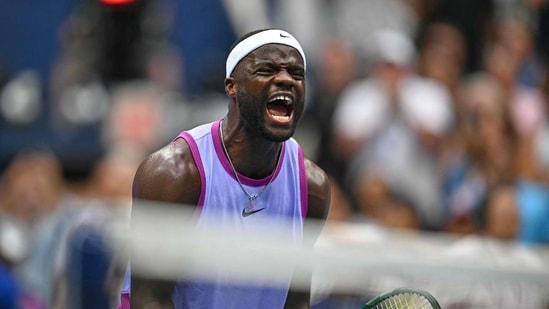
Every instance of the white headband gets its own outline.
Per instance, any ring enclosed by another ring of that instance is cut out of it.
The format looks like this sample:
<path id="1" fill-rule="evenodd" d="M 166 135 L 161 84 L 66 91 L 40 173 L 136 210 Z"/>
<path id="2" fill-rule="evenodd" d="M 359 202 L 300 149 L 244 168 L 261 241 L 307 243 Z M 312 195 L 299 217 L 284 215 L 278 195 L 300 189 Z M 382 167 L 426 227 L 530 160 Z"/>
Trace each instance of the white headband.
<path id="1" fill-rule="evenodd" d="M 292 35 L 285 31 L 281 30 L 267 30 L 255 34 L 245 39 L 236 45 L 228 55 L 226 63 L 226 76 L 228 78 L 240 60 L 256 49 L 264 45 L 271 44 L 281 44 L 293 47 L 298 51 L 303 59 L 304 65 L 306 65 L 305 55 L 300 44 Z"/>

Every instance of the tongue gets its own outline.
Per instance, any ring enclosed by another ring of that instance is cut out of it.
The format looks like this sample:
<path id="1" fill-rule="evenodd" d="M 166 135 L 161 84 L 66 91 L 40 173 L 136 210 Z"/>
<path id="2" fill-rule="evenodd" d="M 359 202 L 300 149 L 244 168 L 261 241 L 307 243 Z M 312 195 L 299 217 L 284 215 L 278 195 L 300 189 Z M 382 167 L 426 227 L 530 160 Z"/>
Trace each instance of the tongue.
<path id="1" fill-rule="evenodd" d="M 285 107 L 277 105 L 272 104 L 268 106 L 268 110 L 271 115 L 276 116 L 286 116 L 287 114 L 287 110 Z"/>

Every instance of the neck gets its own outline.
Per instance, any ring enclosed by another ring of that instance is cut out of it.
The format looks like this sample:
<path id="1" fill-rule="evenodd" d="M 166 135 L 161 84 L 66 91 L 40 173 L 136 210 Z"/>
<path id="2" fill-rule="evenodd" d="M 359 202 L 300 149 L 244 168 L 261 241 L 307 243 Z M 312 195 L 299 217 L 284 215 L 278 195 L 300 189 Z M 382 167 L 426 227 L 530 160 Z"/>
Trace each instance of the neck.
<path id="1" fill-rule="evenodd" d="M 270 175 L 276 168 L 283 143 L 274 142 L 260 137 L 251 137 L 246 133 L 245 128 L 240 125 L 233 125 L 225 118 L 220 125 L 220 136 L 222 144 L 226 148 L 226 153 L 238 173 L 254 179 L 261 179 Z"/>

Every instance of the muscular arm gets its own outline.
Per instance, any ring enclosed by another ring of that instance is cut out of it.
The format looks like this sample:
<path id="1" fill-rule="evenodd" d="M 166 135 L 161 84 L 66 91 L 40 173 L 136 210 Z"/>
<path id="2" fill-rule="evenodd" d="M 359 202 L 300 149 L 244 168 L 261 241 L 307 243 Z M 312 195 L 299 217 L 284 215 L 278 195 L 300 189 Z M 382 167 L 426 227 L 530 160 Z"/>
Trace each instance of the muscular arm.
<path id="1" fill-rule="evenodd" d="M 134 205 L 140 200 L 157 201 L 173 204 L 177 208 L 196 204 L 199 198 L 201 187 L 199 173 L 187 144 L 184 140 L 179 139 L 152 154 L 141 163 L 135 175 L 133 186 L 133 194 L 134 206 L 132 210 L 132 216 L 140 209 Z M 132 275 L 131 290 L 131 308 L 138 308 L 160 308 L 173 308 L 170 298 L 174 282 L 149 279 Z"/>
<path id="2" fill-rule="evenodd" d="M 315 234 L 305 238 L 313 243 L 306 243 L 303 245 L 312 247 L 318 236 L 321 231 L 322 225 L 326 218 L 330 207 L 330 185 L 329 180 L 325 172 L 310 160 L 305 159 L 305 166 L 307 174 L 308 186 L 308 205 L 307 218 L 305 222 L 306 230 Z M 288 297 L 285 308 L 310 308 L 310 290 L 305 291 L 301 291 L 291 288 Z M 311 222 L 311 226 L 306 225 Z M 308 274 L 310 279 L 311 274 Z"/>
<path id="3" fill-rule="evenodd" d="M 330 205 L 330 185 L 329 180 L 326 174 L 323 170 L 310 160 L 306 159 L 305 162 L 305 167 L 307 172 L 308 186 L 308 206 L 307 219 L 316 219 L 316 221 L 323 221 L 326 219 Z"/>

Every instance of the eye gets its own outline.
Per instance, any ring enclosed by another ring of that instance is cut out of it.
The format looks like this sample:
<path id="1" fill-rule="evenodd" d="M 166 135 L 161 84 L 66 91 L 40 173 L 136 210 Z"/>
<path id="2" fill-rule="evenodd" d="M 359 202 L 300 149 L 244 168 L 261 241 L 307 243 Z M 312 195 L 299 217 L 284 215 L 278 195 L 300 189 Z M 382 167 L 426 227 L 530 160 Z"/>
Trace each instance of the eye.
<path id="1" fill-rule="evenodd" d="M 270 75 L 275 73 L 275 70 L 271 67 L 265 66 L 261 66 L 263 67 L 259 67 L 256 71 L 257 74 L 262 75 Z"/>
<path id="2" fill-rule="evenodd" d="M 290 69 L 289 72 L 290 75 L 297 80 L 303 80 L 305 78 L 305 74 L 304 70 L 299 68 L 300 69 Z"/>

